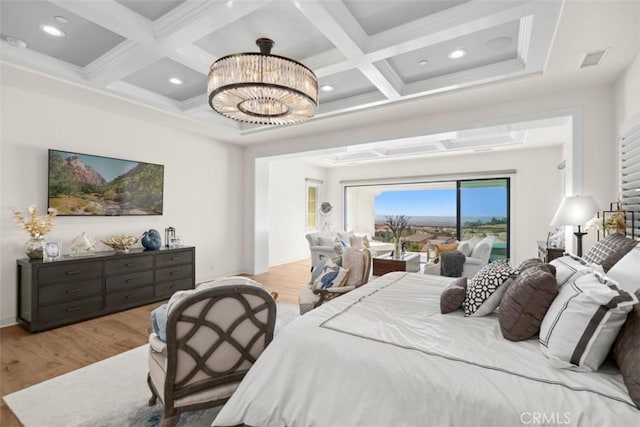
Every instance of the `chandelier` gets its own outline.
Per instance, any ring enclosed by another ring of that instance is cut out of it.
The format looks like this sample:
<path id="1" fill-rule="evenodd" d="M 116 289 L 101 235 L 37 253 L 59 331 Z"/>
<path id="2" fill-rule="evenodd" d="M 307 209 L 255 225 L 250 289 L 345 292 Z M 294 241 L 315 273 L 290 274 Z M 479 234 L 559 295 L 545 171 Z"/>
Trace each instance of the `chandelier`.
<path id="1" fill-rule="evenodd" d="M 316 76 L 310 69 L 298 62 L 288 58 L 269 54 L 275 42 L 267 38 L 259 38 L 256 42 L 260 49 L 260 53 L 255 52 L 233 54 L 220 58 L 211 65 L 208 77 L 207 93 L 210 107 L 221 115 L 238 121 L 257 124 L 278 125 L 285 125 L 303 122 L 313 116 L 318 104 L 318 85 Z"/>

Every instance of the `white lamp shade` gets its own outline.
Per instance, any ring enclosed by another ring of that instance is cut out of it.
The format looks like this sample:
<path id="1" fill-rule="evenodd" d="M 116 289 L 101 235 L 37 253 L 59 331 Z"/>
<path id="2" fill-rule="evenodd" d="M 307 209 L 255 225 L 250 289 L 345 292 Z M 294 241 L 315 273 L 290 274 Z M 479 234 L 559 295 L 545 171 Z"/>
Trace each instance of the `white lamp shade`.
<path id="1" fill-rule="evenodd" d="M 551 226 L 579 226 L 583 225 L 595 215 L 599 208 L 592 196 L 570 196 L 564 198 L 555 215 L 551 223 Z"/>

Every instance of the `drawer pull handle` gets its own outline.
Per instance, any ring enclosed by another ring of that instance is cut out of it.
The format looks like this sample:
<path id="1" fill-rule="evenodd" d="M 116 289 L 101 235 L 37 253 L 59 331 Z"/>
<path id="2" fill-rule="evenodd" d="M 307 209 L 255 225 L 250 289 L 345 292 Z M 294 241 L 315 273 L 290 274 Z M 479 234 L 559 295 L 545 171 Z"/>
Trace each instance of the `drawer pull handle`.
<path id="1" fill-rule="evenodd" d="M 75 307 L 70 307 L 66 308 L 65 312 L 71 312 L 80 310 L 80 307 L 78 306 L 73 306 Z"/>
<path id="2" fill-rule="evenodd" d="M 135 265 L 135 263 L 127 263 L 126 262 L 125 267 L 130 267 Z"/>
<path id="3" fill-rule="evenodd" d="M 125 300 L 130 298 L 133 297 L 139 293 L 137 291 L 136 293 L 128 294 L 130 295 L 125 295 L 124 300 L 125 298 Z"/>
<path id="4" fill-rule="evenodd" d="M 66 275 L 73 275 L 78 274 L 82 271 L 76 270 L 74 271 L 68 271 L 67 270 Z"/>
<path id="5" fill-rule="evenodd" d="M 66 290 L 66 294 L 71 294 L 80 292 L 80 289 L 79 288 L 76 288 L 72 289 Z"/>
<path id="6" fill-rule="evenodd" d="M 181 257 L 177 256 L 179 257 L 171 257 L 170 260 L 172 261 L 176 261 L 181 259 Z"/>
<path id="7" fill-rule="evenodd" d="M 170 275 L 178 274 L 180 272 L 178 271 L 174 271 L 170 272 Z"/>

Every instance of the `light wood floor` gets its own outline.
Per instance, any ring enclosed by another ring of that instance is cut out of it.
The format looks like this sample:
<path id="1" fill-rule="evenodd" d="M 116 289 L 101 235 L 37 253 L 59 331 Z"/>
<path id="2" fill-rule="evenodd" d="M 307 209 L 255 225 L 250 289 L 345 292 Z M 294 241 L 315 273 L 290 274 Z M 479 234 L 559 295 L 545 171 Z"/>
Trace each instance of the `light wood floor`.
<path id="1" fill-rule="evenodd" d="M 160 302 L 126 311 L 36 334 L 30 334 L 18 325 L 0 328 L 0 391 L 3 396 L 137 347 L 147 342 L 150 323 L 150 312 L 164 302 Z M 310 260 L 305 260 L 272 268 L 266 273 L 250 277 L 262 283 L 270 290 L 279 293 L 278 301 L 297 304 L 297 292 L 309 280 Z M 12 427 L 21 425 L 3 400 L 0 404 L 0 427 Z"/>

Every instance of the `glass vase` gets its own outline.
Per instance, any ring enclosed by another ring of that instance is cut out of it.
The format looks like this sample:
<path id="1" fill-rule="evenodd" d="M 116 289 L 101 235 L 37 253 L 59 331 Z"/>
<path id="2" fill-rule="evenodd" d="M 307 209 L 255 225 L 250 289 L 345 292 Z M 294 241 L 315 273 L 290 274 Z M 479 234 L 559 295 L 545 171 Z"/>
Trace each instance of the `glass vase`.
<path id="1" fill-rule="evenodd" d="M 27 255 L 29 259 L 35 260 L 39 259 L 43 259 L 44 247 L 44 236 L 32 236 L 26 243 L 24 247 L 25 254 Z"/>
<path id="2" fill-rule="evenodd" d="M 402 257 L 402 244 L 400 239 L 396 239 L 395 241 L 395 245 L 393 258 L 396 259 L 401 259 Z"/>

